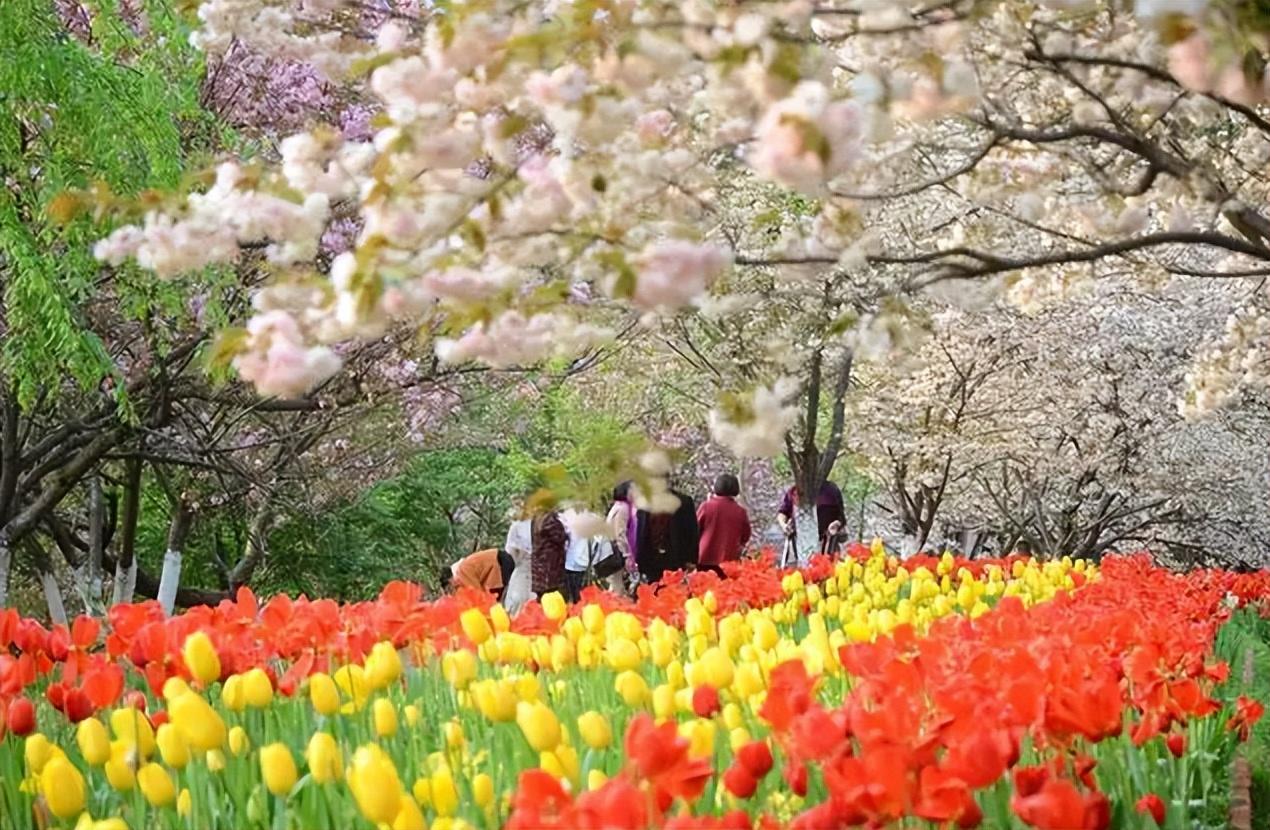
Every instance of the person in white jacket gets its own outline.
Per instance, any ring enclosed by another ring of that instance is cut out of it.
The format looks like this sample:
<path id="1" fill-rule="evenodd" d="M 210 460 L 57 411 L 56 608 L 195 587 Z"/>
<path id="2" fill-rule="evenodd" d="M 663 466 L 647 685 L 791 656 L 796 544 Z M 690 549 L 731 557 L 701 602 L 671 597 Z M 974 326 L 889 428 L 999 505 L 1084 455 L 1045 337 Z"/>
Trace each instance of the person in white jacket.
<path id="1" fill-rule="evenodd" d="M 515 615 L 530 600 L 535 598 L 532 588 L 531 569 L 532 535 L 531 520 L 527 518 L 520 518 L 513 521 L 509 528 L 504 548 L 513 559 L 515 564 L 512 575 L 504 591 L 502 603 L 509 615 Z"/>

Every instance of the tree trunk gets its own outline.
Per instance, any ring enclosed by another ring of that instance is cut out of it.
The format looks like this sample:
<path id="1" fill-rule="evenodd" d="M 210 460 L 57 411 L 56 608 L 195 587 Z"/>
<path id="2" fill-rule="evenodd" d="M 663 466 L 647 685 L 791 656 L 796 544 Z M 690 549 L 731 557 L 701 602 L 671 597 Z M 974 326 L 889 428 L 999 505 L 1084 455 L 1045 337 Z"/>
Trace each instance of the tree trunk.
<path id="1" fill-rule="evenodd" d="M 124 498 L 122 509 L 122 528 L 115 571 L 112 600 L 113 605 L 132 602 L 136 583 L 135 539 L 139 518 L 139 505 L 142 481 L 143 463 L 140 458 L 134 458 L 127 461 Z"/>
<path id="2" fill-rule="evenodd" d="M 242 559 L 231 569 L 229 577 L 229 589 L 231 593 L 249 582 L 255 570 L 267 555 L 268 549 L 268 537 L 273 527 L 275 517 L 271 507 L 265 506 L 260 508 L 254 516 L 249 527 Z"/>
<path id="3" fill-rule="evenodd" d="M 177 506 L 170 528 L 157 597 L 159 603 L 166 615 L 172 615 L 179 586 L 182 561 L 182 550 L 192 522 L 193 512 L 187 502 L 181 501 Z"/>
<path id="4" fill-rule="evenodd" d="M 33 541 L 31 545 L 34 553 L 34 562 L 37 568 L 41 585 L 47 605 L 50 622 L 53 624 L 68 625 L 68 619 L 63 594 L 46 551 Z"/>
<path id="5" fill-rule="evenodd" d="M 100 478 L 94 477 L 89 480 L 89 546 L 87 594 L 92 604 L 96 605 L 102 603 L 103 587 L 103 563 L 105 520 L 105 509 Z"/>

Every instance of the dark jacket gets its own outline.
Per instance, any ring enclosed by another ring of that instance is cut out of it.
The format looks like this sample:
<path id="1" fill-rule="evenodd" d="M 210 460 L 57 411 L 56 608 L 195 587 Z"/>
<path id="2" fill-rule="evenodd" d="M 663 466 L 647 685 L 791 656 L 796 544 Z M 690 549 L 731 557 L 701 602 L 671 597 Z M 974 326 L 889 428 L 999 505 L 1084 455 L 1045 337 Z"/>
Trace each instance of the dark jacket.
<path id="1" fill-rule="evenodd" d="M 679 508 L 672 514 L 653 514 L 643 510 L 638 511 L 636 537 L 637 561 L 641 575 L 650 583 L 659 580 L 665 571 L 681 570 L 690 564 L 695 566 L 698 560 L 699 530 L 694 501 L 689 497 L 676 491 L 671 491 L 680 501 Z"/>
<path id="2" fill-rule="evenodd" d="M 535 518 L 532 523 L 532 536 L 531 569 L 532 589 L 540 599 L 546 594 L 564 589 L 565 555 L 569 535 L 557 513 L 551 512 Z"/>

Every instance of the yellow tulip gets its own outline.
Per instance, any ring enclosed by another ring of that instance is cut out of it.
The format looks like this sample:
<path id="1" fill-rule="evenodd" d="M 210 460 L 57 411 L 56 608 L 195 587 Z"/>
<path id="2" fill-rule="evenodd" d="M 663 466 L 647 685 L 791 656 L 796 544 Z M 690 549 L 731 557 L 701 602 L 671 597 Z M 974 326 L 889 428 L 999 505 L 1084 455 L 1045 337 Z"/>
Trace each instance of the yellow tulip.
<path id="1" fill-rule="evenodd" d="M 343 760 L 341 748 L 332 735 L 325 732 L 316 732 L 310 739 L 306 751 L 306 760 L 312 779 L 319 784 L 331 783 L 340 779 L 343 774 Z"/>
<path id="2" fill-rule="evenodd" d="M 465 649 L 456 651 L 447 652 L 442 659 L 442 672 L 447 682 L 456 689 L 464 689 L 477 675 L 477 664 L 475 656 L 472 652 Z"/>
<path id="3" fill-rule="evenodd" d="M 608 779 L 606 775 L 602 770 L 597 769 L 593 769 L 588 772 L 587 786 L 588 790 L 594 791 L 599 789 L 606 783 Z"/>
<path id="4" fill-rule="evenodd" d="M 464 633 L 473 644 L 479 646 L 491 638 L 493 634 L 490 624 L 484 614 L 478 608 L 469 608 L 460 614 L 460 624 Z"/>
<path id="5" fill-rule="evenodd" d="M 479 773 L 472 778 L 471 785 L 474 800 L 480 809 L 485 809 L 489 807 L 493 804 L 494 796 L 494 787 L 492 779 L 487 773 Z"/>
<path id="6" fill-rule="evenodd" d="M 207 750 L 205 757 L 205 763 L 209 771 L 214 772 L 220 772 L 226 767 L 226 760 L 222 751 L 218 749 Z"/>
<path id="7" fill-rule="evenodd" d="M 418 804 L 412 799 L 402 797 L 399 801 L 398 813 L 391 826 L 391 830 L 427 830 L 427 824 Z"/>
<path id="8" fill-rule="evenodd" d="M 83 810 L 85 801 L 85 784 L 82 773 L 68 760 L 63 756 L 50 759 L 44 766 L 40 774 L 40 788 L 48 808 L 57 818 L 65 820 L 77 815 Z"/>
<path id="9" fill-rule="evenodd" d="M 118 792 L 126 792 L 132 790 L 136 783 L 135 773 L 138 761 L 137 753 L 135 747 L 120 741 L 112 742 L 111 757 L 105 764 L 103 768 L 109 785 Z"/>
<path id="10" fill-rule="evenodd" d="M 162 760 L 168 767 L 178 770 L 183 768 L 189 763 L 190 757 L 188 745 L 176 727 L 170 723 L 165 723 L 159 727 L 156 736 L 156 743 Z"/>
<path id="11" fill-rule="evenodd" d="M 176 809 L 179 816 L 188 817 L 192 811 L 192 797 L 188 787 L 181 790 L 177 798 Z"/>
<path id="12" fill-rule="evenodd" d="M 588 603 L 582 610 L 581 620 L 587 631 L 596 635 L 605 628 L 606 616 L 602 608 L 596 604 Z"/>
<path id="13" fill-rule="evenodd" d="M 712 686 L 717 690 L 724 689 L 731 685 L 734 674 L 734 665 L 726 653 L 717 647 L 711 647 L 704 652 L 697 664 L 702 677 L 702 681 Z"/>
<path id="14" fill-rule="evenodd" d="M 562 768 L 565 776 L 576 786 L 579 781 L 580 771 L 580 764 L 577 752 L 573 747 L 565 743 L 561 743 L 551 754 L 555 756 Z"/>
<path id="15" fill-rule="evenodd" d="M 250 740 L 245 730 L 240 726 L 234 726 L 229 730 L 228 737 L 228 744 L 231 754 L 236 757 L 240 757 L 249 751 L 251 744 Z"/>
<path id="16" fill-rule="evenodd" d="M 87 763 L 93 766 L 99 766 L 105 763 L 110 757 L 110 739 L 104 724 L 96 718 L 89 718 L 79 723 L 76 732 L 76 739 L 81 755 Z"/>
<path id="17" fill-rule="evenodd" d="M 403 709 L 403 713 L 408 727 L 412 728 L 417 726 L 421 719 L 421 714 L 418 707 L 413 704 L 408 704 Z"/>
<path id="18" fill-rule="evenodd" d="M 374 729 L 377 736 L 381 738 L 391 737 L 396 734 L 398 727 L 398 720 L 396 710 L 392 702 L 384 698 L 378 698 L 374 701 L 372 713 Z"/>
<path id="19" fill-rule="evenodd" d="M 576 651 L 573 641 L 565 636 L 557 634 L 552 636 L 550 658 L 552 668 L 558 671 L 571 665 L 576 661 Z"/>
<path id="20" fill-rule="evenodd" d="M 147 759 L 155 750 L 154 731 L 145 714 L 137 709 L 129 706 L 118 709 L 111 713 L 110 720 L 112 730 L 116 739 L 135 746 L 142 757 Z"/>
<path id="21" fill-rule="evenodd" d="M 430 781 L 430 789 L 431 803 L 434 810 L 438 815 L 444 817 L 453 816 L 458 809 L 459 799 L 458 792 L 451 773 L 448 767 L 442 767 L 432 774 Z"/>
<path id="22" fill-rule="evenodd" d="M 589 711 L 578 717 L 578 724 L 579 734 L 588 747 L 597 750 L 603 750 L 612 744 L 612 730 L 606 718 L 596 711 Z"/>
<path id="23" fill-rule="evenodd" d="M 398 814 L 401 797 L 401 786 L 397 771 L 391 759 L 376 745 L 370 744 L 357 749 L 347 775 L 347 782 L 362 815 L 373 824 L 388 823 L 394 820 Z"/>
<path id="24" fill-rule="evenodd" d="M 174 803 L 177 796 L 176 788 L 171 776 L 163 767 L 155 763 L 146 763 L 136 774 L 137 782 L 144 797 L 151 806 L 158 807 L 164 807 Z"/>
<path id="25" fill-rule="evenodd" d="M 162 689 L 162 696 L 164 700 L 169 702 L 182 695 L 192 691 L 184 679 L 175 676 L 167 679 L 164 683 Z"/>
<path id="26" fill-rule="evenodd" d="M 310 701 L 315 711 L 324 716 L 331 716 L 339 710 L 340 702 L 338 690 L 334 681 L 330 676 L 324 673 L 316 673 L 308 679 Z"/>
<path id="27" fill-rule="evenodd" d="M 425 777 L 420 777 L 414 782 L 411 792 L 417 803 L 422 807 L 429 807 L 431 803 L 431 783 L 429 779 Z"/>
<path id="28" fill-rule="evenodd" d="M 729 735 L 729 746 L 734 753 L 738 751 L 741 747 L 751 742 L 752 738 L 749 732 L 743 727 L 737 727 L 730 730 Z"/>
<path id="29" fill-rule="evenodd" d="M 735 729 L 743 725 L 743 715 L 739 706 L 733 702 L 729 702 L 723 707 L 722 716 L 725 726 L 730 729 Z"/>
<path id="30" fill-rule="evenodd" d="M 494 722 L 507 722 L 515 719 L 517 702 L 516 696 L 511 684 L 504 680 L 487 680 L 473 684 L 471 690 L 478 710 L 488 719 Z"/>
<path id="31" fill-rule="evenodd" d="M 174 724 L 191 748 L 201 751 L 217 749 L 224 745 L 227 731 L 224 722 L 199 694 L 192 693 L 182 696 L 169 705 L 170 722 Z"/>
<path id="32" fill-rule="evenodd" d="M 298 778 L 296 764 L 289 748 L 284 743 L 276 742 L 263 747 L 260 752 L 260 763 L 263 780 L 267 789 L 276 796 L 283 797 L 289 794 L 294 787 Z"/>
<path id="33" fill-rule="evenodd" d="M 510 618 L 505 608 L 501 604 L 497 604 L 491 607 L 489 614 L 492 625 L 495 632 L 505 632 L 510 630 Z"/>
<path id="34" fill-rule="evenodd" d="M 219 679 L 221 672 L 221 665 L 218 654 L 211 640 L 205 632 L 197 631 L 187 636 L 183 646 L 183 658 L 187 668 L 203 684 L 209 684 Z"/>
<path id="35" fill-rule="evenodd" d="M 129 830 L 128 826 L 123 819 L 116 817 L 112 817 L 92 822 L 91 826 L 91 830 Z"/>
<path id="36" fill-rule="evenodd" d="M 628 707 L 637 708 L 646 706 L 651 695 L 649 687 L 643 676 L 633 671 L 628 670 L 619 674 L 615 680 L 615 689 Z"/>
<path id="37" fill-rule="evenodd" d="M 653 715 L 659 720 L 673 719 L 676 709 L 675 690 L 670 684 L 660 684 L 652 692 Z"/>
<path id="38" fill-rule="evenodd" d="M 537 752 L 549 751 L 555 748 L 561 742 L 561 731 L 558 719 L 553 711 L 541 702 L 530 703 L 520 702 L 516 709 L 516 721 L 530 746 Z"/>
<path id="39" fill-rule="evenodd" d="M 559 592 L 550 592 L 540 599 L 541 605 L 545 616 L 550 620 L 557 621 L 564 619 L 567 614 L 568 609 L 563 597 Z"/>
<path id="40" fill-rule="evenodd" d="M 221 702 L 229 711 L 240 712 L 247 707 L 246 691 L 242 676 L 235 674 L 227 678 L 221 689 Z"/>
<path id="41" fill-rule="evenodd" d="M 259 709 L 265 708 L 273 701 L 273 687 L 268 675 L 263 669 L 256 667 L 242 675 L 243 689 L 247 705 Z"/>
<path id="42" fill-rule="evenodd" d="M 402 673 L 402 665 L 399 653 L 392 643 L 387 641 L 382 641 L 374 645 L 366 659 L 365 664 L 367 679 L 372 689 L 379 690 L 383 689 L 398 679 Z"/>
<path id="43" fill-rule="evenodd" d="M 34 775 L 39 775 L 46 763 L 54 757 L 60 750 L 55 746 L 41 733 L 30 734 L 24 741 L 24 758 L 28 773 Z"/>
<path id="44" fill-rule="evenodd" d="M 632 642 L 628 640 L 616 640 L 609 643 L 606 649 L 605 658 L 611 668 L 618 672 L 637 669 L 642 661 L 642 656 L 638 647 Z"/>
<path id="45" fill-rule="evenodd" d="M 464 745 L 465 741 L 464 733 L 461 725 L 457 719 L 452 719 L 444 724 L 442 729 L 446 744 L 451 749 L 459 749 Z"/>

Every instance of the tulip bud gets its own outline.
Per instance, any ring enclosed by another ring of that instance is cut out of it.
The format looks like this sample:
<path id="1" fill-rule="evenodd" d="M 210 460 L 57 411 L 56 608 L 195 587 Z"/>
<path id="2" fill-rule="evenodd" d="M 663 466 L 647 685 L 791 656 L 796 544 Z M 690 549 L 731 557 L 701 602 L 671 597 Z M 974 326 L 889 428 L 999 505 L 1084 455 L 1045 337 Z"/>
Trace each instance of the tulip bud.
<path id="1" fill-rule="evenodd" d="M 267 789 L 276 796 L 283 797 L 290 793 L 298 778 L 296 766 L 292 754 L 284 743 L 271 743 L 260 750 L 260 762 L 263 780 Z"/>
<path id="2" fill-rule="evenodd" d="M 306 760 L 312 779 L 319 784 L 329 783 L 339 780 L 343 774 L 343 762 L 342 751 L 333 736 L 325 732 L 316 732 L 311 738 L 306 750 Z"/>
<path id="3" fill-rule="evenodd" d="M 591 749 L 602 750 L 610 746 L 612 739 L 612 730 L 607 720 L 599 712 L 589 711 L 578 717 L 578 727 L 581 738 Z"/>
<path id="4" fill-rule="evenodd" d="M 464 633 L 473 644 L 479 646 L 488 640 L 493 636 L 493 632 L 488 621 L 483 613 L 478 608 L 469 608 L 460 615 L 460 624 Z"/>
<path id="5" fill-rule="evenodd" d="M 228 733 L 228 744 L 231 754 L 236 757 L 240 757 L 249 751 L 251 743 L 249 737 L 244 729 L 240 726 L 233 726 Z"/>
<path id="6" fill-rule="evenodd" d="M 372 744 L 359 748 L 355 754 L 347 776 L 348 785 L 363 816 L 374 824 L 389 823 L 397 817 L 402 790 L 395 766 L 379 747 Z"/>
<path id="7" fill-rule="evenodd" d="M 13 699 L 9 704 L 6 715 L 6 723 L 8 731 L 20 737 L 25 737 L 31 734 L 35 729 L 36 717 L 33 703 L 25 697 L 20 696 Z"/>
<path id="8" fill-rule="evenodd" d="M 186 638 L 183 648 L 183 658 L 187 667 L 193 676 L 205 685 L 220 679 L 221 669 L 221 664 L 216 650 L 207 634 L 201 631 L 196 631 Z"/>
<path id="9" fill-rule="evenodd" d="M 221 700 L 228 711 L 241 712 L 247 707 L 246 691 L 242 675 L 235 674 L 227 678 L 221 690 Z"/>
<path id="10" fill-rule="evenodd" d="M 469 650 L 463 650 L 447 652 L 442 659 L 442 671 L 446 681 L 456 689 L 463 689 L 475 678 L 477 671 L 476 657 Z"/>
<path id="11" fill-rule="evenodd" d="M 529 744 L 537 752 L 551 751 L 561 742 L 561 732 L 559 722 L 554 712 L 541 702 L 531 703 L 520 702 L 516 710 L 516 721 Z"/>
<path id="12" fill-rule="evenodd" d="M 365 662 L 366 675 L 371 688 L 375 690 L 382 690 L 400 677 L 402 673 L 402 666 L 399 654 L 391 642 L 383 641 L 376 644 L 372 649 Z"/>
<path id="13" fill-rule="evenodd" d="M 377 698 L 373 705 L 373 722 L 376 735 L 381 738 L 391 737 L 397 733 L 398 721 L 396 710 L 392 702 L 384 698 Z"/>
<path id="14" fill-rule="evenodd" d="M 338 690 L 335 683 L 329 675 L 322 673 L 317 673 L 308 678 L 310 699 L 314 709 L 320 714 L 329 717 L 339 711 L 340 702 Z"/>
<path id="15" fill-rule="evenodd" d="M 242 676 L 243 689 L 247 705 L 259 709 L 266 707 L 273 701 L 273 688 L 272 683 L 268 675 L 263 669 L 257 667 L 250 670 Z"/>
<path id="16" fill-rule="evenodd" d="M 541 605 L 545 616 L 550 620 L 557 621 L 564 619 L 567 614 L 568 608 L 562 596 L 559 592 L 551 592 L 541 598 Z"/>
<path id="17" fill-rule="evenodd" d="M 156 734 L 156 742 L 160 755 L 167 766 L 173 769 L 180 770 L 188 764 L 190 757 L 188 745 L 176 727 L 169 723 L 160 726 Z"/>
<path id="18" fill-rule="evenodd" d="M 163 807 L 175 802 L 177 795 L 175 785 L 169 773 L 156 763 L 147 763 L 136 774 L 137 782 L 143 795 L 150 804 L 155 807 Z"/>
<path id="19" fill-rule="evenodd" d="M 87 763 L 93 766 L 99 766 L 105 763 L 110 757 L 110 742 L 108 733 L 103 723 L 99 720 L 92 718 L 81 722 L 77 727 L 76 739 L 81 755 Z"/>
<path id="20" fill-rule="evenodd" d="M 459 801 L 458 792 L 451 773 L 448 767 L 442 767 L 432 774 L 430 781 L 430 792 L 432 807 L 439 816 L 444 817 L 452 816 L 457 812 Z"/>
<path id="21" fill-rule="evenodd" d="M 178 815 L 184 817 L 188 817 L 192 811 L 192 797 L 188 788 L 181 790 L 177 798 L 176 807 Z"/>
<path id="22" fill-rule="evenodd" d="M 492 778 L 487 773 L 480 773 L 473 777 L 471 784 L 474 801 L 480 809 L 485 809 L 489 807 L 493 804 L 494 796 L 494 790 Z"/>
<path id="23" fill-rule="evenodd" d="M 169 708 L 171 720 L 191 748 L 204 752 L 222 747 L 225 743 L 227 730 L 223 721 L 220 717 L 200 695 L 192 693 L 183 696 L 172 702 Z"/>
<path id="24" fill-rule="evenodd" d="M 418 804 L 411 798 L 400 798 L 398 814 L 392 823 L 391 830 L 427 830 L 427 824 Z"/>
<path id="25" fill-rule="evenodd" d="M 82 775 L 76 767 L 63 756 L 51 758 L 40 773 L 40 788 L 50 812 L 59 819 L 65 820 L 77 815 L 83 810 L 85 801 L 85 783 Z"/>

